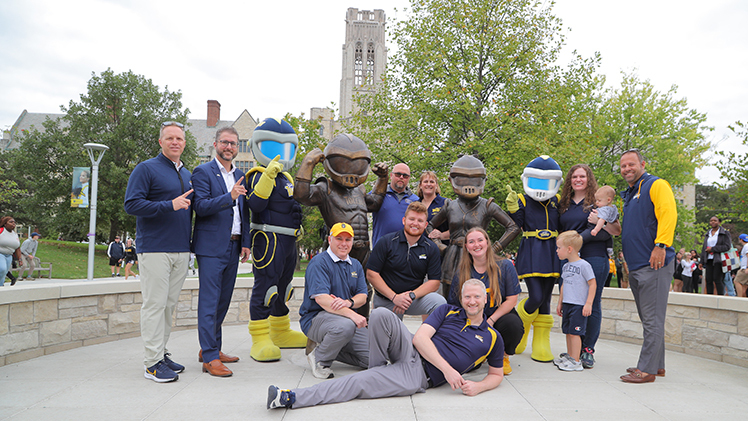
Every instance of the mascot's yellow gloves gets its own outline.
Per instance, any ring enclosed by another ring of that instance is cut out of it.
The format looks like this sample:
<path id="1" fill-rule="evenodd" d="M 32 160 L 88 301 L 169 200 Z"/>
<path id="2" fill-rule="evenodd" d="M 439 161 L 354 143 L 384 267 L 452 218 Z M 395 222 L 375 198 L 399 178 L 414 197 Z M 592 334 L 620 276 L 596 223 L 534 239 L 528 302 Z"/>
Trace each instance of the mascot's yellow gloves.
<path id="1" fill-rule="evenodd" d="M 275 179 L 279 173 L 283 171 L 283 164 L 279 163 L 280 155 L 277 155 L 267 166 L 254 189 L 254 193 L 261 198 L 268 198 L 272 193 L 275 183 Z"/>
<path id="2" fill-rule="evenodd" d="M 507 211 L 511 213 L 515 213 L 519 210 L 519 206 L 518 202 L 519 198 L 517 193 L 514 191 L 510 185 L 506 185 L 509 192 L 506 198 Z"/>

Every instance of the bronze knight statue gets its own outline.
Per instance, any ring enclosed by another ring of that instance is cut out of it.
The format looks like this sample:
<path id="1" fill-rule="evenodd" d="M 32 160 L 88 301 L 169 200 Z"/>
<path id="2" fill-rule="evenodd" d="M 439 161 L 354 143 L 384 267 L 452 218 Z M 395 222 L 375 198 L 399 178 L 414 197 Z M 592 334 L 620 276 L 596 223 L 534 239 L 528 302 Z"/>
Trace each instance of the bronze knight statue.
<path id="1" fill-rule="evenodd" d="M 371 250 L 369 240 L 367 212 L 377 211 L 381 207 L 388 183 L 388 166 L 383 163 L 375 163 L 372 170 L 378 177 L 372 192 L 367 194 L 363 185 L 370 171 L 371 154 L 365 143 L 359 138 L 353 135 L 344 133 L 337 136 L 326 146 L 324 152 L 317 148 L 309 152 L 304 158 L 295 177 L 296 183 L 293 197 L 299 202 L 308 206 L 318 206 L 326 225 L 330 227 L 339 222 L 345 222 L 351 225 L 354 231 L 354 243 L 349 256 L 358 260 L 365 269 Z M 322 163 L 329 178 L 320 177 L 312 185 L 311 180 L 314 168 L 318 163 Z M 369 312 L 369 301 L 356 311 L 367 317 Z M 369 297 L 371 297 L 371 286 L 369 285 Z"/>
<path id="2" fill-rule="evenodd" d="M 449 225 L 450 243 L 443 252 L 442 263 L 442 274 L 443 294 L 448 294 L 450 285 L 459 263 L 466 232 L 473 227 L 477 226 L 487 230 L 492 218 L 507 228 L 501 238 L 492 245 L 496 252 L 501 251 L 520 233 L 520 229 L 508 214 L 497 204 L 493 202 L 493 198 L 487 199 L 480 197 L 485 187 L 486 171 L 481 161 L 471 155 L 465 155 L 455 161 L 450 171 L 449 179 L 458 198 L 444 204 L 440 212 L 432 218 L 427 229 L 428 233 L 446 221 Z M 434 239 L 437 244 L 441 243 L 438 239 Z"/>

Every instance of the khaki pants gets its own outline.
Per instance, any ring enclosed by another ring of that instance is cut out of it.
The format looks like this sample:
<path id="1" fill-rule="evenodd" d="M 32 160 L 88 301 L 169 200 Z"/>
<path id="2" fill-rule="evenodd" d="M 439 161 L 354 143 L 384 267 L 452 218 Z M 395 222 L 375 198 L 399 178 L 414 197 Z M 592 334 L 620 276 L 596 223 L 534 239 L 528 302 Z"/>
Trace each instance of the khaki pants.
<path id="1" fill-rule="evenodd" d="M 19 279 L 24 277 L 24 272 L 28 269 L 28 276 L 33 278 L 33 272 L 35 268 L 34 256 L 28 255 L 28 256 L 22 254 L 20 262 L 22 266 L 18 277 Z"/>
<path id="2" fill-rule="evenodd" d="M 143 340 L 145 351 L 144 365 L 149 368 L 163 359 L 172 326 L 172 318 L 187 272 L 190 252 L 180 253 L 139 253 L 138 258 L 140 266 L 140 278 L 143 302 L 141 309 L 141 336 Z"/>

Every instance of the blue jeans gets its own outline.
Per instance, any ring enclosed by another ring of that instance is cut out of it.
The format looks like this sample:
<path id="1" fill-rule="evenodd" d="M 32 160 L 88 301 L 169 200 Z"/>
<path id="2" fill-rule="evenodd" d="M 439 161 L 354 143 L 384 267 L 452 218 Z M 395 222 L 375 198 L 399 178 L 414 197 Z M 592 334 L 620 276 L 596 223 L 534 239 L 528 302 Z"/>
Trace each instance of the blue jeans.
<path id="1" fill-rule="evenodd" d="M 596 279 L 596 290 L 593 302 L 591 315 L 588 316 L 586 333 L 583 338 L 582 348 L 589 348 L 593 350 L 598 339 L 599 338 L 602 318 L 601 301 L 601 297 L 605 283 L 607 277 L 610 269 L 610 264 L 607 257 L 597 256 L 584 258 L 590 265 L 591 265 Z"/>
<path id="2" fill-rule="evenodd" d="M 12 255 L 0 254 L 0 275 L 3 275 L 0 279 L 0 286 L 4 286 L 6 274 L 12 269 Z"/>
<path id="3" fill-rule="evenodd" d="M 737 295 L 735 289 L 732 278 L 731 274 L 729 271 L 724 274 L 723 284 L 724 282 L 726 294 L 724 295 L 731 296 L 735 296 Z"/>

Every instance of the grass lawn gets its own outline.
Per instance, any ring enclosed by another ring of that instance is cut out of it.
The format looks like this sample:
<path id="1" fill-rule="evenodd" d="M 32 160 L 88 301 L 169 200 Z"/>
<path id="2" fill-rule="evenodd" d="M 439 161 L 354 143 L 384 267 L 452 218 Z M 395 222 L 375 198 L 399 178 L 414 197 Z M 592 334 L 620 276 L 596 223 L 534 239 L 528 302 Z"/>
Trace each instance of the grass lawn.
<path id="1" fill-rule="evenodd" d="M 52 262 L 52 277 L 60 279 L 84 279 L 87 277 L 88 263 L 88 243 L 82 243 L 63 241 L 49 240 L 41 239 L 39 243 L 36 255 L 42 262 Z M 94 278 L 111 277 L 111 271 L 108 265 L 109 260 L 106 254 L 107 245 L 96 245 L 94 256 Z M 124 277 L 124 268 L 122 268 L 119 273 Z"/>
<path id="2" fill-rule="evenodd" d="M 51 277 L 61 279 L 86 279 L 88 264 L 88 243 L 82 243 L 41 239 L 39 243 L 36 256 L 43 262 L 51 262 L 53 266 Z M 107 245 L 96 245 L 94 257 L 94 278 L 102 278 L 111 276 L 108 258 L 106 254 Z M 303 277 L 308 262 L 304 259 L 301 263 L 301 271 L 295 271 L 294 276 Z M 239 277 L 251 277 L 253 274 L 240 274 Z M 124 278 L 124 268 L 120 268 L 120 273 Z M 134 271 L 137 272 L 137 266 L 133 266 Z"/>

